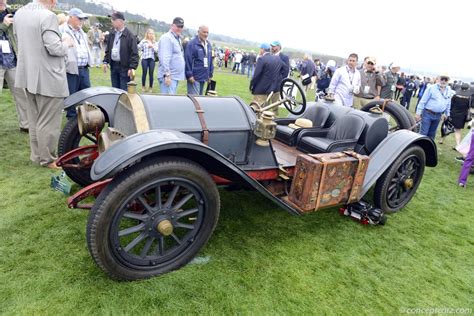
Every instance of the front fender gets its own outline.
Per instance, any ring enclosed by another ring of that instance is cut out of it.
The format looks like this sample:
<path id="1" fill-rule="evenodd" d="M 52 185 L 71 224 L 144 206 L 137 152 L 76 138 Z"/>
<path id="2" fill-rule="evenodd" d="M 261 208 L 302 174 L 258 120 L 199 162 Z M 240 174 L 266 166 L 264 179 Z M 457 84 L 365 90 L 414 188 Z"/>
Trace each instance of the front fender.
<path id="1" fill-rule="evenodd" d="M 234 182 L 247 183 L 266 197 L 290 213 L 298 216 L 299 212 L 276 197 L 257 181 L 250 177 L 240 168 L 218 152 L 194 138 L 178 131 L 162 129 L 157 129 L 148 132 L 132 135 L 112 146 L 99 156 L 94 163 L 91 169 L 91 178 L 96 181 L 112 177 L 124 168 L 133 164 L 146 157 L 159 154 L 161 156 L 179 156 L 193 161 L 201 165 L 211 174 L 225 178 Z"/>
<path id="2" fill-rule="evenodd" d="M 408 130 L 400 130 L 388 135 L 377 147 L 370 155 L 370 160 L 362 191 L 362 195 L 365 195 L 380 177 L 391 165 L 405 149 L 413 145 L 418 145 L 423 149 L 426 155 L 426 165 L 430 167 L 435 167 L 438 161 L 437 154 L 437 149 L 435 144 L 432 139 L 426 136 L 415 133 Z"/>
<path id="3" fill-rule="evenodd" d="M 103 111 L 110 126 L 113 126 L 114 115 L 114 111 L 118 100 L 121 95 L 126 92 L 120 89 L 109 87 L 92 87 L 77 92 L 71 95 L 64 100 L 64 109 L 70 108 L 86 101 L 94 104 L 100 107 Z"/>

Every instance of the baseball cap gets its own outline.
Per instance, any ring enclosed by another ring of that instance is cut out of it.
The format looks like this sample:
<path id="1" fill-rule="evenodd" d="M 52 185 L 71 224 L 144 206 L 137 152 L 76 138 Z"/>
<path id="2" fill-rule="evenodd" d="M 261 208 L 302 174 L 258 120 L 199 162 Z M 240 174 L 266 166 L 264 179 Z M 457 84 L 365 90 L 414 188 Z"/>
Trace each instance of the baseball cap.
<path id="1" fill-rule="evenodd" d="M 172 24 L 174 24 L 179 27 L 184 27 L 184 20 L 180 17 L 175 17 L 173 20 Z"/>
<path id="2" fill-rule="evenodd" d="M 270 49 L 270 45 L 267 43 L 262 43 L 260 46 L 261 49 L 268 50 Z"/>
<path id="3" fill-rule="evenodd" d="M 88 17 L 81 9 L 77 8 L 73 8 L 69 10 L 68 15 L 70 16 L 74 16 L 80 19 L 87 19 Z"/>
<path id="4" fill-rule="evenodd" d="M 281 43 L 278 41 L 273 41 L 270 45 L 274 47 L 276 46 L 280 46 L 281 48 Z"/>
<path id="5" fill-rule="evenodd" d="M 375 57 L 368 57 L 367 60 L 367 62 L 372 62 L 370 63 L 376 64 L 376 60 Z"/>
<path id="6" fill-rule="evenodd" d="M 400 64 L 396 62 L 392 62 L 391 67 L 392 68 L 401 68 Z"/>
<path id="7" fill-rule="evenodd" d="M 125 18 L 123 14 L 124 13 L 122 13 L 118 11 L 115 11 L 110 15 L 107 16 L 112 18 L 112 20 L 120 19 L 121 20 L 125 20 Z"/>

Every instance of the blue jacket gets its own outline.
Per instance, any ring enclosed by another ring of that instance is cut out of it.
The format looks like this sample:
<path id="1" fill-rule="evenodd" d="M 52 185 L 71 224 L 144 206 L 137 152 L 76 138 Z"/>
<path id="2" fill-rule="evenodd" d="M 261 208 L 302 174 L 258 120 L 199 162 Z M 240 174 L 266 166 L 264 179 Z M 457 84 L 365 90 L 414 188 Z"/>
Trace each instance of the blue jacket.
<path id="1" fill-rule="evenodd" d="M 261 95 L 268 94 L 274 91 L 278 91 L 282 76 L 283 63 L 279 56 L 271 55 L 270 53 L 266 53 L 259 58 L 258 58 L 254 74 L 250 84 L 250 89 L 253 95 Z"/>
<path id="2" fill-rule="evenodd" d="M 282 72 L 283 75 L 282 80 L 288 77 L 290 70 L 290 66 L 289 57 L 281 53 L 280 52 L 279 56 L 281 59 L 283 63 L 283 67 Z"/>
<path id="3" fill-rule="evenodd" d="M 186 80 L 193 76 L 196 81 L 207 81 L 208 79 L 213 77 L 212 48 L 212 44 L 208 42 L 206 51 L 198 36 L 196 36 L 186 45 L 185 54 L 185 72 Z M 208 67 L 204 67 L 204 60 L 207 59 L 207 63 Z"/>

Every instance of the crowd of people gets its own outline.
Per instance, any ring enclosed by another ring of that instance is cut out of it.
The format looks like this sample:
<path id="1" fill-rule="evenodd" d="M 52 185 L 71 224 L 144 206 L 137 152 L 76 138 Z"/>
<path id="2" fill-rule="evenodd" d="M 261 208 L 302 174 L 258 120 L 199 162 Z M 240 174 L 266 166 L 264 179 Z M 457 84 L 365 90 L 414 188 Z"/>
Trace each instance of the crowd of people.
<path id="1" fill-rule="evenodd" d="M 420 133 L 434 140 L 440 121 L 450 120 L 454 126 L 456 143 L 461 143 L 461 132 L 472 104 L 471 95 L 462 92 L 470 91 L 469 84 L 456 83 L 451 88 L 447 74 L 433 78 L 422 78 L 400 72 L 400 65 L 394 62 L 388 67 L 378 66 L 375 57 L 365 57 L 360 67 L 358 54 L 353 53 L 349 55 L 345 64 L 338 68 L 335 61 L 331 60 L 324 64 L 318 59 L 313 60 L 310 54 L 305 54 L 301 61 L 295 62 L 282 52 L 282 44 L 278 41 L 261 44 L 259 52 L 213 47 L 208 38 L 210 29 L 202 24 L 193 38 L 183 42 L 182 33 L 185 21 L 179 17 L 173 19 L 169 31 L 156 40 L 154 30 L 148 29 L 141 41 L 127 28 L 124 15 L 116 10 L 110 16 L 113 30 L 102 33 L 99 24 L 94 24 L 86 34 L 83 30 L 83 25 L 88 16 L 79 7 L 70 9 L 67 16 L 52 13 L 57 0 L 37 0 L 26 5 L 15 12 L 10 11 L 5 0 L 0 0 L 0 38 L 1 42 L 0 83 L 5 79 L 12 93 L 18 114 L 20 131 L 29 133 L 32 162 L 55 169 L 56 152 L 64 97 L 91 86 L 89 68 L 102 66 L 104 72 L 110 71 L 111 87 L 126 89 L 141 61 L 142 71 L 142 92 L 152 92 L 155 76 L 155 68 L 158 63 L 157 79 L 162 94 L 176 94 L 180 81 L 186 80 L 188 94 L 201 95 L 213 78 L 214 66 L 220 69 L 231 67 L 233 73 L 247 75 L 250 81 L 249 87 L 255 102 L 262 105 L 272 94 L 271 101 L 277 101 L 280 82 L 295 68 L 299 71 L 305 90 L 315 89 L 317 95 L 346 106 L 360 108 L 371 101 L 382 99 L 396 99 L 408 110 L 413 97 L 418 98 L 415 111 L 416 120 L 420 122 Z M 464 165 L 470 167 L 474 158 L 474 141 L 464 159 Z M 66 112 L 67 119 L 74 119 L 76 115 L 75 109 Z M 466 180 L 460 177 L 459 184 L 464 187 Z"/>

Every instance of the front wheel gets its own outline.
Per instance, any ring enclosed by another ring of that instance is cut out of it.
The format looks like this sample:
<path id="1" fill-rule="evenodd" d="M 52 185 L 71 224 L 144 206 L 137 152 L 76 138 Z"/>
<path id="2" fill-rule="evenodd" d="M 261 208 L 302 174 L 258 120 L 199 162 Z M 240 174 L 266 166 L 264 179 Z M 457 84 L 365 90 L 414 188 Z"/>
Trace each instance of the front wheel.
<path id="1" fill-rule="evenodd" d="M 115 178 L 99 196 L 90 213 L 87 226 L 87 242 L 90 253 L 98 266 L 114 279 L 134 280 L 147 278 L 177 269 L 189 262 L 205 244 L 210 237 L 217 223 L 220 207 L 219 193 L 215 184 L 209 174 L 200 166 L 192 162 L 175 158 L 143 161 L 123 172 Z"/>
<path id="2" fill-rule="evenodd" d="M 425 152 L 420 146 L 411 146 L 404 151 L 384 173 L 377 181 L 374 190 L 374 204 L 386 212 L 393 213 L 398 211 L 404 207 L 411 199 L 415 193 L 420 183 L 423 176 L 425 165 Z"/>
<path id="3" fill-rule="evenodd" d="M 60 157 L 69 152 L 81 146 L 97 144 L 96 137 L 89 134 L 83 136 L 79 133 L 78 122 L 77 118 L 68 120 L 61 133 L 58 144 L 58 156 Z M 94 182 L 90 177 L 90 172 L 91 168 L 90 164 L 81 167 L 81 157 L 72 159 L 71 163 L 77 165 L 77 167 L 63 167 L 66 174 L 76 183 L 82 186 L 86 186 Z"/>

